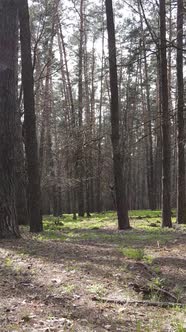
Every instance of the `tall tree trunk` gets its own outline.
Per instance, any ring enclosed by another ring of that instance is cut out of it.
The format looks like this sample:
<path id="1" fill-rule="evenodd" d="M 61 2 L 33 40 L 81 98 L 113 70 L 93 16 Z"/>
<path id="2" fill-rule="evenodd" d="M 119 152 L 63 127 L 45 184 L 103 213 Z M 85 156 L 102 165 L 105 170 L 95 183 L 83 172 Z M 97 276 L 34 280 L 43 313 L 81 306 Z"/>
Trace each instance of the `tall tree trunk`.
<path id="1" fill-rule="evenodd" d="M 161 117 L 162 109 L 161 111 L 162 106 L 161 99 L 161 92 L 160 71 L 160 59 L 158 55 L 157 58 L 157 72 L 156 93 L 156 106 L 157 110 L 156 117 L 156 123 L 155 127 L 156 137 L 155 160 L 155 180 L 154 185 L 155 183 L 156 200 L 157 208 L 161 210 L 162 200 L 162 185 L 161 181 L 162 175 L 162 148 L 161 121 Z"/>
<path id="2" fill-rule="evenodd" d="M 61 24 L 58 15 L 58 42 L 60 55 L 60 59 L 61 63 L 64 59 L 64 64 L 66 76 L 67 83 L 66 94 L 66 101 L 68 105 L 70 108 L 71 119 L 70 128 L 70 134 L 74 139 L 74 144 L 76 144 L 75 132 L 76 130 L 76 121 L 74 103 L 73 96 L 72 87 L 69 70 L 68 65 L 66 50 L 66 48 Z M 73 186 L 73 188 L 69 188 L 67 193 L 68 199 L 68 211 L 72 210 L 70 209 L 72 204 L 72 208 L 73 218 L 75 221 L 77 219 L 76 214 L 76 186 Z M 76 169 L 75 165 L 72 165 L 72 169 L 69 174 L 72 173 L 72 178 L 76 179 Z M 67 155 L 68 154 L 74 154 L 74 152 L 68 151 Z M 64 71 L 62 68 L 62 81 L 63 79 Z M 72 198 L 72 203 L 71 205 L 70 199 L 70 195 Z M 68 161 L 68 156 L 67 159 Z"/>
<path id="3" fill-rule="evenodd" d="M 33 78 L 33 74 L 31 54 L 31 40 L 29 22 L 29 15 L 28 4 L 27 0 L 19 0 L 19 9 L 20 31 L 21 49 L 22 71 L 22 77 L 24 97 L 24 114 L 25 136 L 25 147 L 26 153 L 28 174 L 29 190 L 30 230 L 32 232 L 39 232 L 43 229 L 42 225 L 41 202 L 40 180 L 39 171 L 39 164 L 36 131 L 35 104 L 34 106 Z"/>
<path id="4" fill-rule="evenodd" d="M 89 216 L 90 218 L 90 189 L 91 167 L 91 146 L 90 142 L 92 138 L 91 121 L 90 96 L 89 75 L 88 69 L 89 69 L 88 53 L 87 48 L 87 38 L 86 23 L 84 23 L 84 39 L 85 41 L 83 58 L 84 80 L 85 102 L 85 130 L 86 134 L 85 135 L 86 145 L 84 150 L 85 168 L 85 194 L 86 192 L 85 199 L 85 210 L 88 218 Z"/>
<path id="5" fill-rule="evenodd" d="M 177 222 L 180 224 L 186 224 L 186 211 L 185 188 L 185 166 L 184 145 L 184 141 L 185 137 L 184 132 L 184 118 L 183 114 L 184 110 L 184 100 L 183 67 L 183 49 L 182 51 L 183 45 L 183 14 L 184 10 L 183 5 L 183 0 L 178 0 L 177 3 L 177 71 L 178 105 L 177 118 L 178 146 L 178 163 L 177 194 Z"/>
<path id="6" fill-rule="evenodd" d="M 160 44 L 160 60 L 161 82 L 161 86 L 162 94 L 161 92 L 162 112 L 162 155 L 163 159 L 162 168 L 163 166 L 162 173 L 163 171 L 162 178 L 162 226 L 165 227 L 172 227 L 171 216 L 170 194 L 171 188 L 171 162 L 170 164 L 171 159 L 170 140 L 170 122 L 168 102 L 168 90 L 167 71 L 167 67 L 166 44 L 166 23 L 165 18 L 166 14 L 165 7 L 165 0 L 160 0 Z"/>
<path id="7" fill-rule="evenodd" d="M 78 84 L 78 116 L 79 134 L 79 138 L 77 156 L 77 161 L 76 166 L 77 164 L 78 184 L 78 212 L 79 216 L 83 217 L 84 215 L 84 191 L 83 176 L 84 162 L 83 157 L 84 159 L 83 152 L 83 134 L 82 130 L 83 122 L 83 39 L 84 19 L 84 15 L 83 10 L 84 4 L 84 0 L 80 0 L 80 33 L 79 50 L 79 54 L 78 55 L 79 59 L 79 63 Z"/>
<path id="8" fill-rule="evenodd" d="M 106 0 L 106 8 L 107 24 L 108 36 L 109 58 L 110 81 L 111 99 L 111 120 L 112 134 L 113 160 L 114 172 L 115 184 L 116 200 L 118 220 L 118 229 L 127 229 L 130 227 L 129 223 L 128 214 L 128 206 L 126 196 L 126 190 L 125 185 L 123 179 L 123 170 L 122 159 L 120 149 L 119 119 L 119 108 L 118 95 L 117 72 L 116 54 L 115 31 L 114 20 L 113 15 L 112 0 Z"/>
<path id="9" fill-rule="evenodd" d="M 92 59 L 91 78 L 91 86 L 90 105 L 90 120 L 91 126 L 90 124 L 91 130 L 91 138 L 95 133 L 95 93 L 96 89 L 94 85 L 95 79 L 95 36 L 93 36 L 92 55 Z M 90 209 L 93 213 L 95 210 L 95 196 L 94 185 L 95 181 L 94 162 L 94 157 L 92 145 L 91 144 L 90 159 Z"/>
<path id="10" fill-rule="evenodd" d="M 167 53 L 167 57 L 168 79 L 168 94 L 169 112 L 171 120 L 170 124 L 170 128 L 171 146 L 173 146 L 176 148 L 170 150 L 172 150 L 171 162 L 172 167 L 171 168 L 171 207 L 176 207 L 177 191 L 177 151 L 176 147 L 177 143 L 177 118 L 175 115 L 175 108 L 173 104 L 172 89 L 175 81 L 173 78 L 174 71 L 173 68 L 173 64 L 174 58 L 173 53 L 174 49 L 172 47 L 168 47 Z M 174 34 L 174 16 L 173 14 L 174 10 L 174 6 L 172 1 L 167 2 L 167 15 L 168 19 L 167 23 L 168 29 L 168 41 L 169 45 L 171 45 Z"/>
<path id="11" fill-rule="evenodd" d="M 102 133 L 102 116 L 103 96 L 103 89 L 104 65 L 104 57 L 105 37 L 105 33 L 104 14 L 104 0 L 102 0 L 102 47 L 101 64 L 101 68 L 100 87 L 100 96 L 99 113 L 98 136 L 99 134 L 98 141 L 98 158 L 97 169 L 97 173 L 96 180 L 97 178 L 96 185 L 96 210 L 97 212 L 101 212 L 102 208 L 101 186 L 102 164 L 102 147 L 101 143 L 102 141 L 101 137 Z"/>
<path id="12" fill-rule="evenodd" d="M 16 31 L 17 34 L 16 39 L 16 59 L 15 63 L 16 89 L 16 114 L 15 121 L 16 125 L 15 132 L 15 165 L 16 163 L 15 170 L 15 177 L 16 199 L 16 209 L 17 221 L 19 225 L 25 225 L 29 224 L 28 206 L 27 197 L 27 182 L 26 169 L 24 152 L 23 139 L 23 128 L 21 120 L 21 108 L 20 110 L 22 99 L 22 84 L 19 91 L 18 87 L 18 52 L 19 48 L 18 43 L 18 25 L 19 27 L 18 15 L 16 17 L 16 22 L 17 26 Z M 18 92 L 20 93 L 18 97 Z M 18 10 L 17 13 L 18 14 Z"/>
<path id="13" fill-rule="evenodd" d="M 1 0 L 0 5 L 1 6 L 0 11 L 0 177 L 1 181 L 0 190 L 0 238 L 14 238 L 20 236 L 17 221 L 15 203 L 16 205 L 15 196 L 15 126 L 16 104 L 16 80 L 15 76 L 16 70 L 16 53 L 17 41 L 16 43 L 17 34 L 16 30 L 17 26 L 17 8 L 14 1 L 10 0 Z"/>
<path id="14" fill-rule="evenodd" d="M 148 147 L 148 154 L 147 165 L 147 169 L 149 180 L 148 192 L 149 198 L 149 206 L 151 210 L 155 210 L 156 206 L 154 191 L 154 171 L 153 154 L 152 135 L 151 113 L 150 99 L 149 82 L 148 73 L 147 58 L 146 53 L 145 44 L 143 44 L 144 51 L 145 79 L 146 94 L 147 110 L 147 117 L 148 137 L 148 143 L 147 141 Z"/>
<path id="15" fill-rule="evenodd" d="M 146 146 L 147 152 L 147 175 L 148 189 L 149 203 L 149 207 L 151 210 L 155 210 L 156 206 L 155 196 L 154 185 L 154 167 L 153 154 L 152 133 L 152 123 L 150 96 L 150 88 L 148 70 L 147 56 L 146 47 L 146 41 L 143 24 L 143 19 L 141 11 L 140 3 L 138 3 L 138 9 L 140 13 L 140 21 L 142 36 L 142 49 L 144 60 L 144 77 L 146 93 L 147 115 L 146 119 L 147 133 L 147 137 L 146 141 L 147 147 Z"/>
<path id="16" fill-rule="evenodd" d="M 52 59 L 53 43 L 55 31 L 55 13 L 56 11 L 54 7 L 52 8 L 51 29 L 51 34 L 48 42 L 48 46 L 46 60 L 46 68 L 44 90 L 44 99 L 42 117 L 41 131 L 40 148 L 40 173 L 41 179 L 42 201 L 44 206 L 47 202 L 49 203 L 48 210 L 51 212 L 50 208 L 53 208 L 53 196 L 55 196 L 53 188 L 55 182 L 54 167 L 54 163 L 52 149 L 52 139 L 51 134 L 53 106 L 52 97 L 53 93 L 51 72 L 52 68 Z"/>

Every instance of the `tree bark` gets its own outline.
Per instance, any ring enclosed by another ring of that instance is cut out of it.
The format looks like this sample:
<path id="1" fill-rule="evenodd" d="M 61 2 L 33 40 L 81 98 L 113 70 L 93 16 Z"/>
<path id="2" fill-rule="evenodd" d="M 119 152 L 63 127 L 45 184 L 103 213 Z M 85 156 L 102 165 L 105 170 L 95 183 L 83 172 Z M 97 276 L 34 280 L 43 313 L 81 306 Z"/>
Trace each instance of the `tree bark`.
<path id="1" fill-rule="evenodd" d="M 42 225 L 41 202 L 40 178 L 39 173 L 39 165 L 38 152 L 36 132 L 36 126 L 35 107 L 34 103 L 33 80 L 33 72 L 31 54 L 31 40 L 29 22 L 29 15 L 28 4 L 27 0 L 19 0 L 19 9 L 20 31 L 21 49 L 22 71 L 22 78 L 24 97 L 24 114 L 25 136 L 25 146 L 27 162 L 28 177 L 29 187 L 29 202 L 30 224 L 30 232 L 39 232 L 43 229 Z"/>
<path id="2" fill-rule="evenodd" d="M 105 37 L 105 33 L 104 14 L 104 0 L 102 0 L 102 47 L 101 45 L 102 50 L 101 59 L 100 88 L 100 100 L 99 109 L 98 128 L 98 133 L 99 137 L 98 144 L 98 158 L 97 162 L 96 191 L 96 210 L 97 212 L 101 212 L 102 208 L 102 199 L 101 186 L 102 166 L 102 147 L 101 145 L 102 141 L 101 137 L 102 133 L 102 120 L 103 92 L 103 88 L 104 68 L 104 57 Z"/>
<path id="3" fill-rule="evenodd" d="M 162 165 L 163 169 L 162 170 L 163 174 L 162 175 L 162 210 L 163 208 L 162 215 L 162 227 L 172 227 L 171 216 L 170 194 L 171 188 L 171 162 L 170 164 L 171 159 L 170 140 L 170 123 L 168 103 L 168 90 L 167 71 L 167 67 L 166 44 L 166 27 L 165 14 L 166 16 L 165 7 L 165 0 L 160 0 L 160 44 L 160 62 L 161 82 L 161 86 L 162 94 L 161 92 L 162 112 L 162 156 L 163 160 Z"/>
<path id="4" fill-rule="evenodd" d="M 183 49 L 182 51 L 183 45 L 183 14 L 184 10 L 183 5 L 183 0 L 178 0 L 177 3 L 177 85 L 178 101 L 177 108 L 178 106 L 177 115 L 177 132 L 178 136 L 177 139 L 178 157 L 178 161 L 177 196 L 177 222 L 180 224 L 186 224 L 186 210 L 185 189 L 185 167 L 184 144 L 185 137 L 184 132 L 184 118 L 183 114 L 184 110 L 184 93 L 183 70 Z"/>
<path id="5" fill-rule="evenodd" d="M 107 25 L 108 37 L 109 59 L 110 82 L 111 100 L 111 123 L 112 133 L 111 140 L 112 138 L 113 156 L 113 163 L 115 184 L 116 200 L 118 220 L 118 229 L 126 229 L 130 228 L 128 214 L 128 206 L 126 196 L 126 189 L 123 178 L 123 169 L 121 153 L 120 148 L 119 120 L 119 110 L 118 93 L 117 72 L 116 53 L 115 30 L 113 14 L 112 0 L 106 0 L 106 7 Z"/>
<path id="6" fill-rule="evenodd" d="M 60 56 L 60 61 L 62 65 L 63 63 L 63 57 L 64 59 L 64 68 L 61 69 L 62 79 L 64 78 L 65 81 L 64 69 L 65 69 L 66 77 L 66 83 L 67 87 L 66 88 L 66 102 L 70 109 L 70 130 L 71 128 L 70 134 L 74 139 L 74 143 L 76 146 L 76 140 L 75 136 L 76 130 L 76 120 L 74 104 L 72 86 L 68 65 L 66 48 L 61 24 L 58 15 L 58 41 Z M 72 187 L 74 188 L 69 188 L 67 194 L 69 198 L 67 199 L 68 203 L 68 211 L 71 211 L 71 205 L 72 205 L 73 219 L 75 220 L 77 219 L 76 214 L 76 186 Z M 72 178 L 76 179 L 76 169 L 75 165 L 72 165 L 72 170 L 68 173 L 72 173 Z M 74 153 L 74 151 L 68 151 L 69 156 L 70 155 Z M 71 202 L 72 200 L 72 204 L 71 204 L 70 200 L 70 196 L 72 197 Z M 68 156 L 67 159 L 68 161 Z"/>
<path id="7" fill-rule="evenodd" d="M 29 223 L 27 195 L 27 183 L 26 166 L 24 153 L 23 136 L 23 128 L 21 120 L 21 113 L 22 89 L 22 84 L 19 90 L 18 87 L 18 53 L 19 49 L 18 40 L 18 28 L 19 24 L 18 17 L 18 11 L 17 9 L 16 24 L 16 44 L 17 42 L 16 49 L 15 69 L 16 85 L 16 110 L 15 121 L 16 125 L 15 132 L 15 178 L 16 202 L 16 212 L 18 225 L 28 225 Z"/>
<path id="8" fill-rule="evenodd" d="M 16 30 L 17 26 L 16 22 L 17 14 L 17 8 L 14 1 L 6 0 L 1 0 L 0 3 L 0 179 L 1 183 L 0 188 L 0 238 L 15 238 L 20 236 L 17 221 L 15 204 L 16 206 L 15 193 L 15 125 L 16 103 L 16 79 L 15 75 L 16 71 L 15 64 L 16 66 L 16 53 L 17 41 L 16 43 L 17 34 Z"/>
<path id="9" fill-rule="evenodd" d="M 84 190 L 83 175 L 84 167 L 83 144 L 83 134 L 82 130 L 83 122 L 83 40 L 84 18 L 83 8 L 84 4 L 84 0 L 80 0 L 80 34 L 79 47 L 79 51 L 78 58 L 79 56 L 79 60 L 78 87 L 78 116 L 79 134 L 79 138 L 77 156 L 77 160 L 76 164 L 78 177 L 78 191 L 77 189 L 78 197 L 78 213 L 80 217 L 84 217 Z"/>
<path id="10" fill-rule="evenodd" d="M 16 134 L 15 143 L 15 159 L 16 163 L 15 172 L 16 196 L 16 208 L 17 220 L 19 225 L 27 225 L 29 224 L 29 220 L 27 198 L 27 181 L 26 168 L 24 154 L 23 140 L 22 133 L 22 127 L 19 110 L 17 108 L 16 113 L 16 123 L 15 136 Z"/>
<path id="11" fill-rule="evenodd" d="M 54 191 L 55 183 L 54 158 L 52 148 L 53 144 L 52 137 L 52 127 L 53 123 L 52 119 L 53 111 L 53 86 L 51 74 L 52 68 L 52 56 L 54 39 L 55 31 L 55 24 L 56 10 L 55 5 L 52 9 L 52 15 L 50 25 L 51 23 L 51 32 L 49 40 L 47 45 L 46 66 L 45 80 L 44 87 L 44 95 L 42 117 L 41 131 L 40 146 L 39 154 L 40 168 L 41 186 L 42 204 L 46 196 L 48 198 L 49 206 L 50 211 L 50 207 L 54 210 L 53 202 L 55 203 L 53 199 L 55 195 L 55 189 Z"/>

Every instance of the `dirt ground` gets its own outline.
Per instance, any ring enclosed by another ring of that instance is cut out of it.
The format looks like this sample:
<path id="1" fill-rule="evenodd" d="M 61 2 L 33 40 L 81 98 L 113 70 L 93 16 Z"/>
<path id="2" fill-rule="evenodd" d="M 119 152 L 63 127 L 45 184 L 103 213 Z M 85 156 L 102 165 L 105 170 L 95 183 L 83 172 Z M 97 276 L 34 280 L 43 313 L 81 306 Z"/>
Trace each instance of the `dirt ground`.
<path id="1" fill-rule="evenodd" d="M 186 304 L 186 233 L 174 233 L 174 238 L 162 245 L 157 242 L 153 244 L 144 243 L 145 250 L 153 257 L 150 264 L 125 257 L 117 249 L 116 243 L 107 241 L 100 238 L 62 241 L 54 240 L 41 240 L 28 233 L 24 233 L 21 239 L 12 241 L 4 240 L 0 242 L 0 331 L 26 331 L 30 332 L 49 331 L 79 331 L 86 332 L 93 331 L 97 332 L 108 331 L 128 332 L 133 331 L 160 331 L 164 332 L 179 331 L 186 331 L 186 309 L 177 307 L 171 308 L 163 308 L 159 306 L 146 305 L 144 301 L 161 302 L 175 302 L 175 297 L 181 304 Z M 128 233 L 118 234 L 124 244 Z M 116 234 L 116 230 L 108 229 L 109 234 Z M 124 301 L 123 305 L 119 301 Z"/>

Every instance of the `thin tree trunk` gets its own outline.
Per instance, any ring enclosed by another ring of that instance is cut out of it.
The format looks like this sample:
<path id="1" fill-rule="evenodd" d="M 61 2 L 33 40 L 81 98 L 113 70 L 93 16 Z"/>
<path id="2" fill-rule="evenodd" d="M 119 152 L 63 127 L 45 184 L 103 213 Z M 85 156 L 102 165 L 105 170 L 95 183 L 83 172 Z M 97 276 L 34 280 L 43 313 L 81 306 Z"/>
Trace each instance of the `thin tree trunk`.
<path id="1" fill-rule="evenodd" d="M 144 67 L 145 85 L 146 93 L 147 115 L 146 119 L 147 133 L 147 137 L 146 141 L 147 147 L 147 170 L 148 186 L 149 206 L 151 210 L 155 210 L 156 206 L 154 187 L 154 165 L 153 156 L 152 135 L 151 111 L 150 94 L 150 88 L 148 70 L 146 46 L 146 42 L 143 24 L 143 19 L 141 11 L 140 3 L 138 3 L 138 7 L 140 14 L 140 18 L 142 34 L 142 47 L 144 59 Z"/>
<path id="2" fill-rule="evenodd" d="M 92 55 L 92 59 L 91 78 L 91 91 L 90 102 L 91 106 L 90 110 L 91 134 L 91 138 L 95 133 L 95 88 L 94 82 L 95 80 L 95 36 L 93 36 Z M 94 182 L 94 178 L 95 180 L 94 173 L 94 157 L 92 145 L 91 144 L 90 157 L 90 181 L 90 208 L 91 212 L 94 212 L 95 210 L 95 201 Z"/>
<path id="3" fill-rule="evenodd" d="M 126 229 L 130 228 L 128 216 L 128 206 L 126 196 L 126 190 L 125 185 L 123 179 L 123 169 L 121 153 L 120 148 L 119 120 L 119 113 L 118 92 L 117 75 L 116 52 L 115 33 L 115 29 L 113 15 L 112 0 L 106 0 L 106 8 L 107 24 L 108 36 L 109 58 L 110 81 L 111 99 L 111 120 L 112 134 L 113 160 L 115 184 L 116 199 L 118 220 L 118 229 Z"/>
<path id="4" fill-rule="evenodd" d="M 84 40 L 85 40 L 83 61 L 84 67 L 84 75 L 85 107 L 85 130 L 86 132 L 85 137 L 86 141 L 88 141 L 84 150 L 85 168 L 85 175 L 86 179 L 85 184 L 86 193 L 85 202 L 85 206 L 87 217 L 90 217 L 90 188 L 91 168 L 92 164 L 91 163 L 91 145 L 89 142 L 92 138 L 91 118 L 90 107 L 91 107 L 90 102 L 90 97 L 89 76 L 89 72 L 88 74 L 89 64 L 87 50 L 87 36 L 86 25 L 84 22 Z"/>
<path id="5" fill-rule="evenodd" d="M 156 101 L 157 105 L 156 126 L 156 160 L 155 164 L 156 176 L 155 180 L 156 188 L 156 202 L 158 202 L 158 206 L 160 210 L 162 207 L 162 180 L 161 182 L 162 174 L 162 124 L 161 126 L 162 118 L 162 104 L 161 100 L 162 98 L 161 96 L 162 92 L 161 85 L 161 81 L 160 76 L 161 78 L 160 61 L 160 56 L 159 51 L 158 49 L 157 64 L 157 88 Z"/>
<path id="6" fill-rule="evenodd" d="M 84 161 L 82 142 L 83 144 L 83 134 L 82 130 L 83 122 L 83 43 L 84 13 L 83 15 L 84 0 L 81 0 L 80 5 L 80 33 L 79 50 L 79 54 L 78 55 L 79 59 L 79 63 L 78 84 L 78 115 L 79 135 L 79 139 L 77 153 L 77 160 L 76 165 L 78 177 L 78 209 L 78 213 L 80 217 L 84 217 L 84 190 L 83 177 Z"/>
<path id="7" fill-rule="evenodd" d="M 76 120 L 75 113 L 73 96 L 72 87 L 69 70 L 68 65 L 66 50 L 63 33 L 62 26 L 59 19 L 59 15 L 58 18 L 58 39 L 60 55 L 60 59 L 63 60 L 64 58 L 65 72 L 66 72 L 67 86 L 66 90 L 67 94 L 67 104 L 69 104 L 71 116 L 71 121 L 70 125 L 71 129 L 70 135 L 75 138 L 74 139 L 74 143 L 76 146 L 76 139 L 75 135 L 76 129 Z M 70 188 L 68 192 L 68 211 L 72 210 L 71 209 L 71 205 L 72 205 L 73 219 L 75 220 L 77 219 L 76 214 L 76 186 L 73 186 L 73 188 Z M 76 167 L 74 164 L 71 171 L 72 175 L 72 178 L 76 179 Z M 70 204 L 70 195 L 72 198 L 72 204 Z M 62 80 L 63 78 L 63 72 L 62 74 Z M 69 153 L 70 155 L 70 150 Z M 70 194 L 71 191 L 71 196 Z"/>
<path id="8" fill-rule="evenodd" d="M 105 38 L 105 34 L 104 15 L 104 0 L 102 0 L 102 47 L 101 64 L 101 68 L 100 87 L 100 95 L 99 114 L 99 122 L 98 133 L 99 137 L 98 146 L 98 158 L 97 173 L 96 190 L 97 188 L 96 203 L 96 208 L 97 212 L 101 212 L 102 208 L 101 186 L 102 164 L 101 166 L 102 156 L 101 136 L 102 134 L 102 116 L 103 96 L 103 88 L 104 62 L 104 54 Z"/>
<path id="9" fill-rule="evenodd" d="M 168 103 L 168 90 L 167 71 L 167 67 L 166 44 L 166 27 L 165 14 L 166 16 L 165 7 L 165 0 L 160 0 L 160 43 L 161 41 L 160 50 L 160 60 L 161 82 L 161 86 L 162 94 L 161 92 L 162 110 L 162 154 L 163 160 L 162 167 L 163 165 L 162 184 L 162 227 L 172 227 L 171 216 L 170 194 L 171 188 L 171 166 L 170 161 L 171 161 L 170 138 L 170 123 Z"/>
<path id="10" fill-rule="evenodd" d="M 183 114 L 184 110 L 184 98 L 183 67 L 183 50 L 182 52 L 183 44 L 183 14 L 184 10 L 183 5 L 183 0 L 178 0 L 177 3 L 177 71 L 178 105 L 177 117 L 178 145 L 178 167 L 177 190 L 177 222 L 180 224 L 186 224 L 186 210 L 185 187 L 185 166 L 184 145 L 185 136 L 184 133 L 184 118 Z"/>

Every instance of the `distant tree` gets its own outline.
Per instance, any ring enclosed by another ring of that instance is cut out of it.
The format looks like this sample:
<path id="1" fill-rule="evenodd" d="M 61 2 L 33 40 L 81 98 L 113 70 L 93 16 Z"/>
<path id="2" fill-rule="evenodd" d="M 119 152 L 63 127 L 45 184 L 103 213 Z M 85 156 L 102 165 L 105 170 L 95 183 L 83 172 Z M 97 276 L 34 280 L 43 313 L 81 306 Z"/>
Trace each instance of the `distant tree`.
<path id="1" fill-rule="evenodd" d="M 100 79 L 100 93 L 99 112 L 98 136 L 99 134 L 98 148 L 97 169 L 96 194 L 96 210 L 97 212 L 101 212 L 102 208 L 102 196 L 101 189 L 102 169 L 102 141 L 101 137 L 102 133 L 102 128 L 103 108 L 103 95 L 104 69 L 104 57 L 105 37 L 105 32 L 104 11 L 104 0 L 102 0 L 102 5 L 101 9 L 102 13 L 101 18 L 101 39 L 102 43 L 101 48 L 101 58 Z"/>
<path id="2" fill-rule="evenodd" d="M 34 74 L 36 102 L 37 128 L 37 134 L 41 145 L 42 130 L 45 126 L 45 135 L 44 144 L 50 155 L 41 161 L 43 172 L 41 180 L 43 211 L 53 213 L 57 215 L 60 211 L 74 213 L 74 219 L 78 211 L 80 216 L 86 211 L 88 216 L 91 212 L 115 208 L 114 201 L 109 188 L 113 187 L 114 179 L 112 159 L 112 152 L 110 110 L 111 91 L 110 87 L 105 32 L 104 0 L 96 2 L 89 0 L 71 0 L 63 2 L 56 0 L 36 0 L 30 4 L 31 10 L 32 47 L 35 66 Z M 162 201 L 172 207 L 176 207 L 176 178 L 178 166 L 177 159 L 177 116 L 174 106 L 177 97 L 176 68 L 176 49 L 171 46 L 177 38 L 176 26 L 175 3 L 167 1 L 166 30 L 166 37 L 168 41 L 167 54 L 167 64 L 168 106 L 167 119 L 162 111 L 166 96 L 166 86 L 161 84 L 162 78 L 160 67 L 160 54 L 164 44 L 160 47 L 160 26 L 159 6 L 157 1 L 137 0 L 129 1 L 116 1 L 115 13 L 116 33 L 118 44 L 116 52 L 118 67 L 118 106 L 120 114 L 120 147 L 122 162 L 122 170 L 127 188 L 127 200 L 130 209 L 162 208 Z M 133 17 L 129 15 L 121 21 L 120 16 L 124 9 L 129 13 L 134 13 Z M 169 197 L 162 199 L 162 187 L 170 193 Z M 165 169 L 167 164 L 168 174 L 164 168 L 163 186 L 162 185 L 162 169 L 163 159 Z M 46 125 L 43 120 L 45 112 L 49 114 L 49 120 Z M 167 128 L 169 139 L 162 150 L 162 141 L 166 142 Z M 48 56 L 52 38 L 51 61 Z M 53 9 L 57 4 L 57 12 L 55 16 Z M 55 25 L 52 37 L 52 21 Z M 171 158 L 171 170 L 168 162 Z M 168 181 L 167 175 L 171 180 L 171 185 Z"/>
<path id="3" fill-rule="evenodd" d="M 58 43 L 60 56 L 61 72 L 61 77 L 63 84 L 63 88 L 62 90 L 65 97 L 65 104 L 67 105 L 68 113 L 70 120 L 70 122 L 67 126 L 67 132 L 68 130 L 68 126 L 69 124 L 70 130 L 70 135 L 73 140 L 75 135 L 76 119 L 75 113 L 74 100 L 72 86 L 68 64 L 67 54 L 66 49 L 62 27 L 62 24 L 60 23 L 59 14 L 58 16 Z M 69 188 L 67 192 L 68 212 L 71 212 L 71 205 L 72 207 L 73 219 L 75 220 L 77 219 L 76 212 L 76 190 L 75 186 L 71 187 L 72 188 Z M 69 155 L 73 154 L 71 149 L 68 148 L 66 152 L 67 152 L 67 177 L 71 177 L 75 178 L 76 174 L 76 169 L 75 171 L 74 163 L 69 163 Z M 74 155 L 73 158 L 70 158 L 74 160 Z"/>
<path id="4" fill-rule="evenodd" d="M 15 133 L 16 98 L 16 78 L 15 76 L 16 72 L 15 68 L 16 62 L 17 32 L 16 33 L 17 25 L 17 8 L 14 1 L 10 0 L 1 0 L 0 3 L 0 238 L 11 238 L 20 236 L 16 217 L 15 184 L 15 153 L 14 149 Z"/>
<path id="5" fill-rule="evenodd" d="M 51 73 L 52 69 L 53 47 L 55 32 L 56 6 L 54 4 L 51 8 L 51 14 L 48 20 L 48 27 L 50 34 L 45 46 L 46 65 L 45 70 L 45 76 L 43 84 L 43 104 L 41 116 L 41 124 L 40 145 L 39 152 L 40 166 L 40 170 L 42 189 L 42 206 L 44 213 L 50 214 L 52 210 L 56 210 L 56 207 L 54 209 L 54 205 L 56 206 L 56 194 L 54 170 L 54 157 L 52 151 L 52 128 L 53 100 L 53 89 L 52 78 Z"/>
<path id="6" fill-rule="evenodd" d="M 115 183 L 116 204 L 117 208 L 118 222 L 118 229 L 126 229 L 130 228 L 128 216 L 128 206 L 126 196 L 126 188 L 123 177 L 123 169 L 121 153 L 120 138 L 119 119 L 120 121 L 119 112 L 118 89 L 117 69 L 116 56 L 115 30 L 113 13 L 112 0 L 106 0 L 106 7 L 107 25 L 108 37 L 109 59 L 110 80 L 111 102 L 111 124 L 112 132 L 111 136 L 113 151 L 113 168 Z"/>
<path id="7" fill-rule="evenodd" d="M 78 127 L 79 131 L 78 132 L 79 136 L 77 150 L 77 159 L 76 163 L 78 178 L 77 198 L 78 200 L 78 212 L 79 216 L 83 217 L 84 215 L 85 210 L 84 205 L 84 187 L 83 178 L 84 166 L 83 145 L 83 131 L 82 133 L 83 125 L 83 57 L 84 35 L 84 0 L 80 0 L 80 18 L 79 39 L 78 61 Z"/>
<path id="8" fill-rule="evenodd" d="M 147 174 L 148 197 L 149 199 L 149 208 L 153 210 L 157 209 L 156 208 L 156 204 L 154 182 L 154 170 L 153 153 L 152 132 L 152 113 L 151 106 L 150 93 L 149 74 L 147 58 L 146 44 L 146 40 L 144 28 L 143 19 L 139 2 L 138 1 L 138 6 L 140 15 L 140 19 L 141 35 L 142 33 L 141 40 L 142 56 L 144 60 L 144 82 L 146 93 L 146 109 L 144 121 L 145 125 L 145 129 L 147 136 L 145 147 L 146 152 Z M 143 91 L 143 86 L 141 83 L 141 85 Z M 145 100 L 144 103 L 145 105 Z"/>

